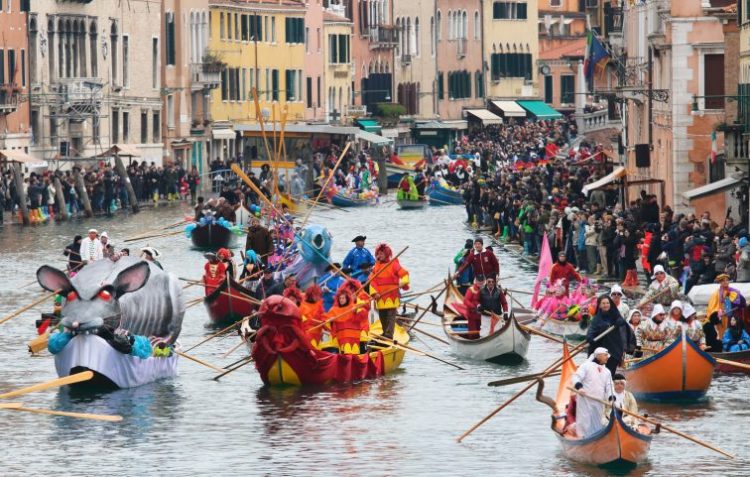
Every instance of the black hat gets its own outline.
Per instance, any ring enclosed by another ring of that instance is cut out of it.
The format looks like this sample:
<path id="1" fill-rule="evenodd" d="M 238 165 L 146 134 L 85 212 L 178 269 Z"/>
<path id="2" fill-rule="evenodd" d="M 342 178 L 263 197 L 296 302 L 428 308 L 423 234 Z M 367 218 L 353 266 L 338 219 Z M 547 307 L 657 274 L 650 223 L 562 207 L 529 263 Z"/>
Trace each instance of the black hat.
<path id="1" fill-rule="evenodd" d="M 466 239 L 465 245 L 465 249 L 471 249 L 473 244 L 473 240 L 471 239 Z"/>
<path id="2" fill-rule="evenodd" d="M 363 241 L 365 241 L 367 236 L 359 235 L 352 239 L 352 242 Z"/>
<path id="3" fill-rule="evenodd" d="M 622 380 L 622 381 L 626 380 L 625 376 L 624 375 L 620 373 L 616 373 L 614 376 L 613 380 L 615 381 Z"/>

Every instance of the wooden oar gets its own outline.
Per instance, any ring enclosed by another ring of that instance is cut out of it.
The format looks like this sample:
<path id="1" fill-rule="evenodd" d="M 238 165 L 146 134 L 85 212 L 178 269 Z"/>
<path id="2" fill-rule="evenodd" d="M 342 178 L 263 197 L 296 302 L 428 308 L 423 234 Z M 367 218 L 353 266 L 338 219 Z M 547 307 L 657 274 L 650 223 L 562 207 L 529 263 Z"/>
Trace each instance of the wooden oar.
<path id="1" fill-rule="evenodd" d="M 8 321 L 13 318 L 18 316 L 24 312 L 34 307 L 55 296 L 60 291 L 59 291 L 46 294 L 40 298 L 25 306 L 10 314 L 5 316 L 4 318 L 0 319 L 0 325 Z"/>
<path id="2" fill-rule="evenodd" d="M 428 311 L 430 311 L 436 302 L 440 297 L 447 289 L 447 284 L 446 287 L 442 290 L 440 292 L 436 297 L 432 299 L 432 302 L 430 306 L 424 310 L 418 318 L 412 322 L 412 323 L 409 328 L 408 331 L 410 331 L 418 324 Z"/>
<path id="3" fill-rule="evenodd" d="M 516 393 L 486 416 L 474 425 L 457 439 L 459 443 L 466 437 L 497 414 L 523 394 L 536 385 L 536 380 L 532 382 Z M 588 342 L 584 341 L 578 345 L 572 350 L 567 358 L 559 358 L 551 365 L 543 371 L 539 377 L 543 379 L 553 373 L 565 363 L 584 350 Z M 598 336 L 594 338 L 593 342 L 596 343 L 617 327 L 611 326 Z"/>
<path id="4" fill-rule="evenodd" d="M 124 239 L 123 242 L 129 242 L 141 239 L 148 235 L 151 235 L 161 231 L 167 230 L 176 226 L 183 224 L 187 222 L 192 222 L 192 219 L 184 219 L 180 221 L 166 226 L 165 226 L 143 232 L 135 236 Z"/>
<path id="5" fill-rule="evenodd" d="M 488 383 L 488 386 L 496 387 L 519 383 L 534 380 L 534 381 L 542 376 L 543 372 L 534 373 L 501 380 L 495 381 Z M 561 373 L 561 371 L 556 371 L 546 375 L 546 377 L 559 376 Z"/>
<path id="6" fill-rule="evenodd" d="M 111 422 L 119 422 L 123 420 L 123 417 L 118 415 L 108 415 L 84 413 L 59 411 L 44 409 L 20 407 L 16 406 L 4 407 L 0 404 L 0 409 L 33 413 L 76 418 L 83 419 L 97 420 Z"/>
<path id="7" fill-rule="evenodd" d="M 433 355 L 409 346 L 404 344 L 398 343 L 395 341 L 386 337 L 373 333 L 369 333 L 369 336 L 376 341 L 382 343 L 404 350 L 428 357 L 461 370 L 464 370 L 464 368 L 460 366 L 445 360 Z"/>
<path id="8" fill-rule="evenodd" d="M 186 349 L 184 352 L 188 352 L 217 337 L 238 326 L 241 326 L 241 323 L 255 315 L 256 313 L 252 314 L 242 318 L 242 320 L 236 322 L 218 331 L 194 345 Z"/>
<path id="9" fill-rule="evenodd" d="M 723 359 L 724 358 L 714 358 L 716 361 L 718 363 L 744 369 L 750 370 L 750 365 L 735 361 Z"/>
<path id="10" fill-rule="evenodd" d="M 636 418 L 643 421 L 657 426 L 670 432 L 693 442 L 723 455 L 731 459 L 735 459 L 735 456 L 717 447 L 707 443 L 695 437 L 682 432 L 653 419 L 642 416 L 622 408 L 618 408 L 622 413 Z M 584 398 L 606 405 L 611 405 L 611 403 L 601 399 L 591 396 L 572 387 L 567 387 L 568 390 Z"/>
<path id="11" fill-rule="evenodd" d="M 246 339 L 242 339 L 238 344 L 231 348 L 231 349 L 221 356 L 222 359 L 224 359 L 230 355 L 242 346 L 246 344 Z M 247 339 L 255 334 L 255 332 L 254 332 L 250 334 L 249 335 Z"/>
<path id="12" fill-rule="evenodd" d="M 182 229 L 177 231 L 175 231 L 157 234 L 149 235 L 131 239 L 124 240 L 123 242 L 128 243 L 137 242 L 145 240 L 160 238 L 172 236 L 177 235 L 183 233 Z"/>
<path id="13" fill-rule="evenodd" d="M 242 359 L 241 363 L 229 369 L 214 377 L 213 380 L 217 381 L 221 378 L 250 363 L 254 361 L 254 359 L 251 355 Z"/>
<path id="14" fill-rule="evenodd" d="M 94 377 L 94 373 L 91 371 L 85 371 L 79 373 L 37 384 L 2 394 L 0 394 L 0 399 L 5 399 L 23 395 L 34 392 L 46 390 L 48 389 L 81 382 L 90 380 Z"/>
<path id="15" fill-rule="evenodd" d="M 224 371 L 223 369 L 210 364 L 199 359 L 193 356 L 187 354 L 183 352 L 172 349 L 178 355 L 192 361 L 202 365 L 215 371 L 220 373 Z"/>
<path id="16" fill-rule="evenodd" d="M 519 322 L 519 326 L 524 330 L 528 332 L 545 338 L 552 341 L 563 344 L 564 340 L 555 336 L 551 335 L 536 328 L 524 325 Z"/>
<path id="17" fill-rule="evenodd" d="M 409 331 L 415 331 L 420 333 L 433 339 L 445 344 L 449 345 L 450 343 L 447 341 L 443 339 L 425 331 L 415 327 L 411 327 Z"/>

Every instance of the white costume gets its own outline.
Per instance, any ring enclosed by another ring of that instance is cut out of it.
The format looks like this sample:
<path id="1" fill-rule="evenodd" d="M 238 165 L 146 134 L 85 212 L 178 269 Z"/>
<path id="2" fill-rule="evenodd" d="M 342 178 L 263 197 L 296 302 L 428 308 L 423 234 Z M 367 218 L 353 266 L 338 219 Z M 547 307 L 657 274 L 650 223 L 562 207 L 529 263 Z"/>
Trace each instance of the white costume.
<path id="1" fill-rule="evenodd" d="M 91 262 L 103 259 L 103 248 L 100 240 L 96 238 L 92 240 L 88 237 L 83 238 L 80 245 L 80 254 L 82 261 L 87 262 Z"/>
<path id="2" fill-rule="evenodd" d="M 572 378 L 573 384 L 582 383 L 583 387 L 580 391 L 592 397 L 605 401 L 613 394 L 612 377 L 610 372 L 605 365 L 598 364 L 595 360 L 595 356 L 601 352 L 605 348 L 598 348 L 585 363 L 580 366 Z M 585 438 L 595 433 L 604 427 L 603 420 L 605 405 L 591 399 L 578 395 L 576 403 L 576 431 L 581 438 Z"/>

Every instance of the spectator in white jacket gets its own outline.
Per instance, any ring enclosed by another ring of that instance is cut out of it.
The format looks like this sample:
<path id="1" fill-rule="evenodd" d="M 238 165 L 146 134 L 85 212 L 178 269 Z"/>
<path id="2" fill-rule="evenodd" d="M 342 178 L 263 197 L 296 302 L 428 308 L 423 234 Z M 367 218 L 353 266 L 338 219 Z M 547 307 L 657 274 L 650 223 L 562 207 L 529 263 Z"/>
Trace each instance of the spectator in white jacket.
<path id="1" fill-rule="evenodd" d="M 100 260 L 104 257 L 103 252 L 103 247 L 98 237 L 98 231 L 95 229 L 89 229 L 87 237 L 82 239 L 80 249 L 80 255 L 83 262 L 85 264 L 98 260 Z"/>

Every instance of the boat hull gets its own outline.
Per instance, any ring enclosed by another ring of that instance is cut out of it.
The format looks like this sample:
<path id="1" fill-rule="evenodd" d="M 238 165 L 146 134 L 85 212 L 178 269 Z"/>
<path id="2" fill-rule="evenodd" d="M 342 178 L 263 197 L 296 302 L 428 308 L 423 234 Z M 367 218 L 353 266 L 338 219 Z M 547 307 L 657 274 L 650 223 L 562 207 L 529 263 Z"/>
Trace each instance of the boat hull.
<path id="1" fill-rule="evenodd" d="M 425 207 L 428 202 L 424 200 L 397 200 L 398 207 L 404 210 L 421 209 Z"/>
<path id="2" fill-rule="evenodd" d="M 628 387 L 637 399 L 652 401 L 694 401 L 704 398 L 711 383 L 716 362 L 709 354 L 701 350 L 692 340 L 683 336 L 656 354 L 640 361 L 624 370 L 624 374 L 628 381 Z"/>
<path id="3" fill-rule="evenodd" d="M 209 224 L 195 227 L 191 233 L 191 238 L 193 246 L 200 249 L 211 250 L 217 250 L 221 248 L 229 248 L 233 240 L 233 233 L 227 228 L 217 224 Z"/>
<path id="4" fill-rule="evenodd" d="M 585 464 L 601 466 L 622 465 L 635 465 L 646 460 L 649 452 L 652 436 L 639 433 L 623 423 L 621 413 L 613 411 L 606 427 L 593 435 L 583 439 L 572 439 L 556 433 L 564 453 L 571 460 Z"/>
<path id="5" fill-rule="evenodd" d="M 440 206 L 447 205 L 460 205 L 464 204 L 461 192 L 457 190 L 456 191 L 450 190 L 435 184 L 431 184 L 427 189 L 425 194 L 429 196 L 430 205 Z"/>
<path id="6" fill-rule="evenodd" d="M 587 323 L 582 320 L 578 321 L 547 319 L 541 329 L 542 331 L 549 334 L 562 337 L 571 342 L 578 342 L 584 340 L 586 336 Z"/>
<path id="7" fill-rule="evenodd" d="M 221 285 L 204 299 L 204 305 L 213 324 L 225 326 L 238 321 L 251 314 L 256 310 L 257 306 L 247 300 L 254 300 L 250 293 L 236 281 L 230 278 L 228 281 L 223 281 Z"/>
<path id="8" fill-rule="evenodd" d="M 719 353 L 708 353 L 714 358 L 733 361 L 745 364 L 750 365 L 750 350 L 744 350 L 746 351 Z M 717 362 L 716 371 L 724 373 L 750 373 L 750 370 L 744 368 L 740 368 L 726 364 Z"/>
<path id="9" fill-rule="evenodd" d="M 347 197 L 337 192 L 331 199 L 331 203 L 336 206 L 345 208 L 350 207 L 359 207 L 366 206 L 370 204 L 370 200 L 366 199 L 358 199 Z"/>
<path id="10" fill-rule="evenodd" d="M 94 335 L 76 335 L 55 357 L 55 365 L 58 376 L 64 377 L 84 369 L 88 369 L 105 378 L 119 388 L 131 388 L 146 384 L 161 379 L 177 376 L 177 355 L 161 358 L 152 357 L 143 359 L 121 353 L 113 348 L 101 337 Z"/>

